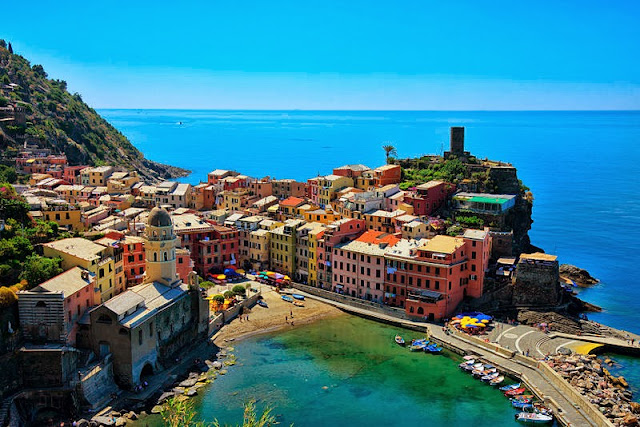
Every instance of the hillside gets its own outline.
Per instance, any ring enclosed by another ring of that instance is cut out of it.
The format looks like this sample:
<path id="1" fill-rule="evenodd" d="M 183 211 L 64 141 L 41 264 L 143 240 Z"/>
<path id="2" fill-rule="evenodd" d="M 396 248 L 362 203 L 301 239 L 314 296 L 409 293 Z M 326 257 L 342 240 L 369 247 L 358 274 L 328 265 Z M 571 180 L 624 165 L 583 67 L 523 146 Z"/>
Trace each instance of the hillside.
<path id="1" fill-rule="evenodd" d="M 41 65 L 31 65 L 27 59 L 10 51 L 11 45 L 0 39 L 0 108 L 12 105 L 25 108 L 25 121 L 0 120 L 0 150 L 6 160 L 20 148 L 25 141 L 66 154 L 71 165 L 98 165 L 113 164 L 136 170 L 147 180 L 156 180 L 187 175 L 187 170 L 157 163 L 146 159 L 140 151 L 133 146 L 129 140 L 83 101 L 81 95 L 77 93 L 72 94 L 67 91 L 67 83 L 62 80 L 47 79 L 47 74 Z"/>

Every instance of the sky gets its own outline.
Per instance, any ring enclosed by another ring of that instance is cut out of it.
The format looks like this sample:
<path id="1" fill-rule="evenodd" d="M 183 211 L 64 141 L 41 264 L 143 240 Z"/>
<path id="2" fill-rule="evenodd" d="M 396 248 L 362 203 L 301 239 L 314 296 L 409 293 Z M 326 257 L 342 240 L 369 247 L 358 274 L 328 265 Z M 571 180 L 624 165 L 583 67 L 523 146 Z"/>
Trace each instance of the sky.
<path id="1" fill-rule="evenodd" d="M 269 109 L 365 110 L 559 110 L 640 109 L 640 2 L 634 0 L 604 1 L 466 1 L 298 0 L 116 1 L 55 1 L 12 2 L 10 19 L 2 19 L 0 37 L 12 42 L 15 52 L 44 67 L 51 77 L 67 80 L 70 91 L 78 91 L 93 108 Z"/>

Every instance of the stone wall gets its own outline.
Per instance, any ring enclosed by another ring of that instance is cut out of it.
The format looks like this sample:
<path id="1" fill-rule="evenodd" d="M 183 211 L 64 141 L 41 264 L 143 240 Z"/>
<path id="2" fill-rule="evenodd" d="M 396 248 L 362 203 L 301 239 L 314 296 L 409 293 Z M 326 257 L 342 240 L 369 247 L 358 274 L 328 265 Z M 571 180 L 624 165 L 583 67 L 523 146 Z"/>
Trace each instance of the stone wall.
<path id="1" fill-rule="evenodd" d="M 557 262 L 537 262 L 531 263 L 521 260 L 517 266 L 514 279 L 513 300 L 513 305 L 533 307 L 538 306 L 552 306 L 557 305 L 560 299 L 559 268 Z"/>
<path id="2" fill-rule="evenodd" d="M 74 380 L 73 376 L 77 369 L 77 350 L 70 348 L 63 349 L 47 349 L 29 350 L 23 349 L 20 353 L 20 368 L 23 386 L 27 388 L 58 387 L 67 386 Z"/>

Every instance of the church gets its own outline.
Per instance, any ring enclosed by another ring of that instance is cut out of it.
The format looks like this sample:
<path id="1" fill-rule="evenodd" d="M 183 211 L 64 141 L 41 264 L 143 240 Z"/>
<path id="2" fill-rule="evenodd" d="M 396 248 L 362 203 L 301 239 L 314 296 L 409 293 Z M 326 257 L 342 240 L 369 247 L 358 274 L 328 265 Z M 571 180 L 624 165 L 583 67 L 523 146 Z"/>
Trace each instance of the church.
<path id="1" fill-rule="evenodd" d="M 132 287 L 90 311 L 90 332 L 86 338 L 88 346 L 102 358 L 111 355 L 115 380 L 122 388 L 132 388 L 144 381 L 144 377 L 157 372 L 170 364 L 179 352 L 200 337 L 206 335 L 209 317 L 208 305 L 200 291 L 196 274 L 192 272 L 186 284 L 181 281 L 176 272 L 176 247 L 177 241 L 171 217 L 165 209 L 155 207 L 149 214 L 145 234 L 146 276 L 142 284 Z"/>

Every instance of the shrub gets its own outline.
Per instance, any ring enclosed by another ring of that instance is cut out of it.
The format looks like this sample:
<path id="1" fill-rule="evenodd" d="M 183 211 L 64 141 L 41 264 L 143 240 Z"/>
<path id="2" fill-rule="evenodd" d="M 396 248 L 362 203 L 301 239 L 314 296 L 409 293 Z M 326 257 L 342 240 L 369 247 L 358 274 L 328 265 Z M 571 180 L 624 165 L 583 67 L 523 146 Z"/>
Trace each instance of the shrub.
<path id="1" fill-rule="evenodd" d="M 225 299 L 225 297 L 221 294 L 217 294 L 212 296 L 212 300 L 219 304 L 223 304 Z"/>
<path id="2" fill-rule="evenodd" d="M 243 295 L 243 297 L 246 293 L 246 290 L 244 286 L 240 285 L 237 285 L 232 288 L 232 292 L 236 295 Z"/>
<path id="3" fill-rule="evenodd" d="M 232 299 L 234 297 L 234 293 L 231 291 L 225 291 L 223 295 L 225 299 Z"/>
<path id="4" fill-rule="evenodd" d="M 17 301 L 17 297 L 15 293 L 10 289 L 6 287 L 0 287 L 0 308 L 5 308 L 10 306 L 16 302 Z"/>
<path id="5" fill-rule="evenodd" d="M 200 283 L 200 285 L 202 288 L 209 289 L 215 286 L 215 284 L 213 282 L 209 281 L 204 281 Z"/>

